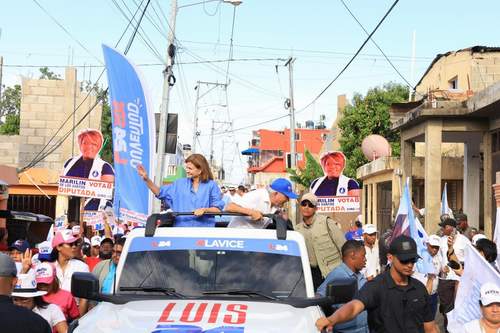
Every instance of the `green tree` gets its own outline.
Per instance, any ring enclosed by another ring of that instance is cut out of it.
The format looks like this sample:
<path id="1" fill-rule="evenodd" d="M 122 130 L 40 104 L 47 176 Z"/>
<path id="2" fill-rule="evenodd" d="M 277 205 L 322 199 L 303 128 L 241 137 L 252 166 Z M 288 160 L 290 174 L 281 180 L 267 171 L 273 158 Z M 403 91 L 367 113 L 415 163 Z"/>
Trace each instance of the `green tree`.
<path id="1" fill-rule="evenodd" d="M 393 83 L 388 83 L 380 87 L 372 88 L 367 92 L 366 96 L 356 93 L 352 100 L 352 105 L 346 106 L 342 118 L 339 122 L 339 128 L 341 132 L 340 149 L 347 157 L 347 164 L 344 170 L 344 174 L 350 177 L 355 177 L 357 168 L 368 162 L 361 150 L 361 144 L 363 139 L 371 134 L 378 134 L 386 138 L 391 145 L 393 156 L 399 156 L 400 152 L 400 137 L 399 132 L 391 130 L 391 124 L 389 112 L 390 104 L 398 102 L 402 102 L 406 100 L 408 96 L 408 88 L 402 85 Z"/>
<path id="2" fill-rule="evenodd" d="M 39 79 L 56 80 L 61 80 L 61 79 L 60 75 L 53 73 L 55 72 L 50 71 L 48 67 L 40 67 L 39 70 L 41 74 L 39 78 Z"/>
<path id="3" fill-rule="evenodd" d="M 306 159 L 306 163 L 304 168 L 300 168 L 294 169 L 288 168 L 287 171 L 290 175 L 290 179 L 294 182 L 300 185 L 305 188 L 309 188 L 312 181 L 317 178 L 323 176 L 323 172 L 322 168 L 320 164 L 307 149 L 304 154 Z"/>
<path id="4" fill-rule="evenodd" d="M 9 135 L 14 135 L 19 134 L 19 119 L 21 100 L 21 85 L 14 85 L 14 87 L 7 87 L 3 92 L 0 101 L 0 134 Z"/>

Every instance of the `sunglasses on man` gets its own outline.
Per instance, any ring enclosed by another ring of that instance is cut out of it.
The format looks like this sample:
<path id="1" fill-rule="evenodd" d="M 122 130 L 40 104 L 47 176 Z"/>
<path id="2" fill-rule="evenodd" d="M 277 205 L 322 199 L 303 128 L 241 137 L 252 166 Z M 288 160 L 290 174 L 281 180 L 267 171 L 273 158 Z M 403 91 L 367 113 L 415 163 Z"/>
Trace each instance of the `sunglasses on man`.
<path id="1" fill-rule="evenodd" d="M 304 207 L 308 206 L 310 208 L 315 208 L 316 206 L 309 201 L 307 200 L 302 201 L 300 204 L 303 208 Z"/>

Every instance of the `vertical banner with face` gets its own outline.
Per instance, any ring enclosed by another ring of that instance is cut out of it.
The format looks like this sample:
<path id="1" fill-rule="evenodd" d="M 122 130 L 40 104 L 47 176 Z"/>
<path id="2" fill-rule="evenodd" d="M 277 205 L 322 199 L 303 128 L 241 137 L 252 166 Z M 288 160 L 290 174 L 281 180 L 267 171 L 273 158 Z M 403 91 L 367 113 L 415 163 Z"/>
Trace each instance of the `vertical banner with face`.
<path id="1" fill-rule="evenodd" d="M 321 155 L 320 162 L 325 176 L 315 179 L 310 186 L 310 191 L 318 197 L 318 212 L 339 212 L 352 213 L 360 211 L 360 189 L 357 181 L 342 174 L 346 164 L 346 158 L 342 152 L 338 151 L 329 151 Z"/>
<path id="2" fill-rule="evenodd" d="M 155 144 L 154 123 L 153 113 L 143 82 L 137 69 L 124 55 L 110 47 L 103 45 L 103 50 L 109 84 L 112 113 L 113 148 L 114 164 L 116 173 L 114 203 L 116 215 L 125 221 L 135 223 L 144 223 L 151 211 L 152 203 L 152 195 L 144 182 L 137 174 L 136 167 L 141 163 L 149 174 L 152 174 L 153 166 L 153 156 Z"/>

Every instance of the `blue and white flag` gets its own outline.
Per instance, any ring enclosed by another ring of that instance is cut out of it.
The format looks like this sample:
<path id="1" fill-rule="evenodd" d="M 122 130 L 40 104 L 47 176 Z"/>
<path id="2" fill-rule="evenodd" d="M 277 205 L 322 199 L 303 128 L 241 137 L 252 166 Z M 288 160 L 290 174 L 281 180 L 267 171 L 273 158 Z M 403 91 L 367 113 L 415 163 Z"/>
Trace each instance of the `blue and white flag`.
<path id="1" fill-rule="evenodd" d="M 400 204 L 398 210 L 392 236 L 391 241 L 403 234 L 412 237 L 415 241 L 417 245 L 417 250 L 418 254 L 421 258 L 416 262 L 416 270 L 422 274 L 435 273 L 434 267 L 432 263 L 432 258 L 427 250 L 427 246 L 426 244 L 428 236 L 425 230 L 418 219 L 414 215 L 409 193 L 408 179 L 403 190 L 403 194 L 400 200 Z"/>
<path id="2" fill-rule="evenodd" d="M 123 220 L 141 224 L 145 222 L 152 209 L 152 195 L 145 183 L 138 175 L 136 169 L 140 163 L 151 176 L 153 168 L 153 156 L 155 147 L 154 116 L 143 82 L 137 69 L 123 54 L 110 47 L 103 45 L 103 50 L 110 92 L 110 101 L 112 112 L 113 151 L 115 175 L 115 182 L 114 205 L 116 215 Z"/>
<path id="3" fill-rule="evenodd" d="M 463 325 L 468 322 L 477 319 L 481 317 L 479 302 L 480 296 L 480 289 L 483 284 L 490 282 L 498 285 L 500 280 L 500 275 L 481 255 L 471 244 L 468 244 L 466 249 L 464 270 L 459 283 L 453 310 L 447 314 L 449 324 L 447 328 L 449 332 L 454 333 L 463 332 Z"/>
<path id="4" fill-rule="evenodd" d="M 444 188 L 442 194 L 441 207 L 440 211 L 441 215 L 446 214 L 450 216 L 452 218 L 454 218 L 452 209 L 449 207 L 447 195 L 447 183 L 445 183 Z"/>

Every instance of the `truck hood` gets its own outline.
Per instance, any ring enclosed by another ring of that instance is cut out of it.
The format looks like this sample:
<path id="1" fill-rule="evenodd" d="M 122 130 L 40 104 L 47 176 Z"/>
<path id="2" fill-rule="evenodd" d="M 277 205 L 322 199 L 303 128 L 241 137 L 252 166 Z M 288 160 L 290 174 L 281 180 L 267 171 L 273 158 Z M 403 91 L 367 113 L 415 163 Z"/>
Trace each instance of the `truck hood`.
<path id="1" fill-rule="evenodd" d="M 145 333 L 274 333 L 280 332 L 301 333 L 307 332 L 316 333 L 315 322 L 322 314 L 320 307 L 296 308 L 286 304 L 271 302 L 243 302 L 239 300 L 220 301 L 216 300 L 170 300 L 161 300 L 134 301 L 121 305 L 102 302 L 86 315 L 79 320 L 79 325 L 74 332 L 112 333 L 116 332 Z"/>

